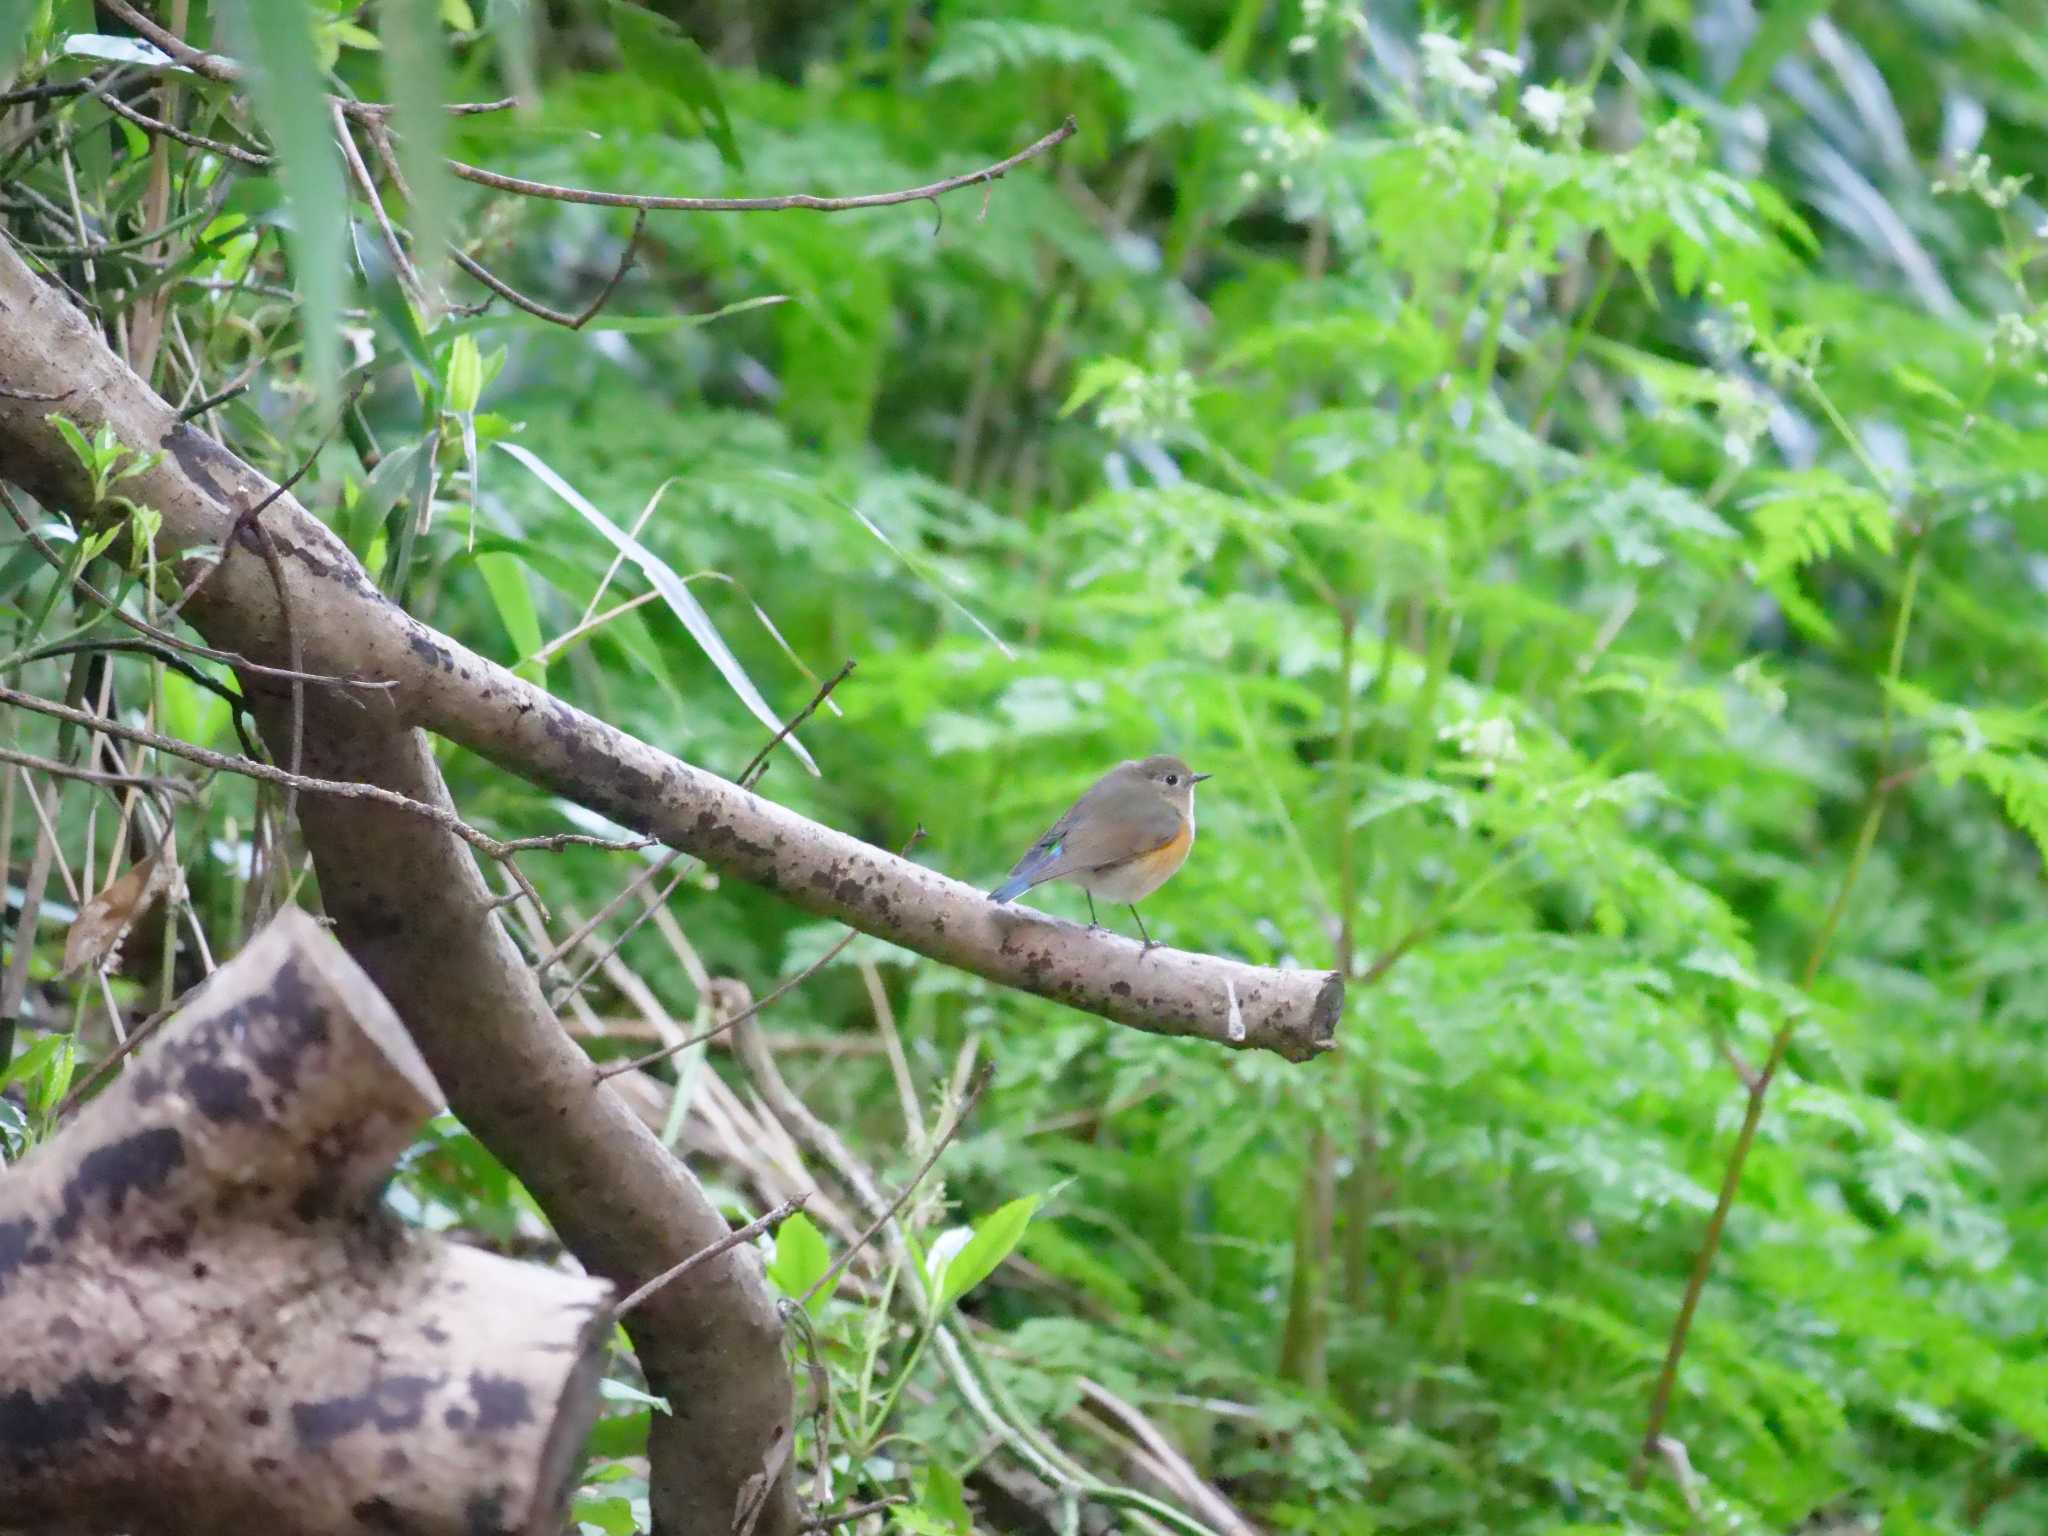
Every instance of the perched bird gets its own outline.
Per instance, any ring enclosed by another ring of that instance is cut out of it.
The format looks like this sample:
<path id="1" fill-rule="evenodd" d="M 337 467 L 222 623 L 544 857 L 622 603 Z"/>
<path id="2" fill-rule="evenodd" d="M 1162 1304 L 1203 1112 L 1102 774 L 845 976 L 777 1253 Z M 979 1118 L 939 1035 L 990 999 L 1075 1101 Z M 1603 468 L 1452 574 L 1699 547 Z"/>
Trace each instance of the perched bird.
<path id="1" fill-rule="evenodd" d="M 1144 953 L 1155 947 L 1134 905 L 1162 885 L 1185 861 L 1195 836 L 1194 786 L 1212 775 L 1193 773 L 1178 756 L 1159 755 L 1123 762 L 1101 777 L 1032 847 L 989 897 L 1005 904 L 1029 888 L 1061 878 L 1080 886 L 1088 896 L 1092 928 L 1097 926 L 1093 897 L 1097 894 L 1128 905 L 1141 931 Z"/>

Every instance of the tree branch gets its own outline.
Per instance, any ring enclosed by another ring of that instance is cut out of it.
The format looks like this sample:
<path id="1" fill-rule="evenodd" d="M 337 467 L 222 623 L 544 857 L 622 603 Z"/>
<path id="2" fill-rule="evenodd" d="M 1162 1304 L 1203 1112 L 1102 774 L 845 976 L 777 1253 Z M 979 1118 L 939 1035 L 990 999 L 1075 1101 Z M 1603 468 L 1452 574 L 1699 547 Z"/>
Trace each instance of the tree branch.
<path id="1" fill-rule="evenodd" d="M 1339 973 L 1279 969 L 1161 947 L 1144 954 L 1136 941 L 989 900 L 981 890 L 825 826 L 679 760 L 587 714 L 405 614 L 381 593 L 339 539 L 287 494 L 265 518 L 292 580 L 292 610 L 310 671 L 370 673 L 396 682 L 364 707 L 383 721 L 433 730 L 525 778 L 817 914 L 994 981 L 1138 1028 L 1307 1060 L 1332 1046 L 1345 988 Z M 128 483 L 128 493 L 162 512 L 161 552 L 220 547 L 240 508 L 275 489 L 262 475 L 186 424 L 111 353 L 86 318 L 7 249 L 0 248 L 0 389 L 32 393 L 77 388 L 67 412 L 88 435 L 104 425 L 133 450 L 163 449 L 162 458 Z M 248 649 L 274 654 L 285 634 L 264 562 L 234 545 L 192 603 L 201 627 L 252 637 Z M 0 398 L 0 443 L 12 476 L 57 505 L 84 503 L 91 488 L 41 405 Z"/>
<path id="2" fill-rule="evenodd" d="M 457 177 L 499 191 L 522 196 L 590 205 L 687 212 L 849 211 L 931 200 L 970 186 L 989 184 L 1075 135 L 1078 122 L 1070 115 L 1062 124 L 1029 145 L 993 165 L 912 188 L 886 192 L 840 196 L 801 193 L 737 198 L 672 196 L 611 192 L 577 188 L 507 176 L 451 159 L 447 167 Z"/>

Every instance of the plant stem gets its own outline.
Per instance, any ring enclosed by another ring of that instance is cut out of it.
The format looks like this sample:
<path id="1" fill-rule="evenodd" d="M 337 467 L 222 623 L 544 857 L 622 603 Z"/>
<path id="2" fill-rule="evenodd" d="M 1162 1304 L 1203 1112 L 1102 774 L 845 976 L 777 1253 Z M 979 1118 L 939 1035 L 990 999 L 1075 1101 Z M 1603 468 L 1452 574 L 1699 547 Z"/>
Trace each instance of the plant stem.
<path id="1" fill-rule="evenodd" d="M 1776 1032 L 1764 1064 L 1748 1084 L 1744 1118 L 1723 1173 L 1719 1194 L 1699 1247 L 1653 1393 L 1644 1437 L 1631 1470 L 1631 1486 L 1642 1488 L 1660 1445 L 1676 1378 L 1696 1309 L 1717 1252 L 1760 1121 L 1769 1087 L 1790 1049 L 1798 1018 L 1787 1017 Z M 1879 764 L 1849 862 L 1802 971 L 1800 988 L 1810 992 L 1821 970 L 1874 843 L 1893 789 L 1898 785 L 1891 768 L 1894 727 L 1893 690 L 1901 674 L 1907 637 L 1929 542 L 1923 530 L 1903 579 L 1883 680 L 1882 731 Z"/>

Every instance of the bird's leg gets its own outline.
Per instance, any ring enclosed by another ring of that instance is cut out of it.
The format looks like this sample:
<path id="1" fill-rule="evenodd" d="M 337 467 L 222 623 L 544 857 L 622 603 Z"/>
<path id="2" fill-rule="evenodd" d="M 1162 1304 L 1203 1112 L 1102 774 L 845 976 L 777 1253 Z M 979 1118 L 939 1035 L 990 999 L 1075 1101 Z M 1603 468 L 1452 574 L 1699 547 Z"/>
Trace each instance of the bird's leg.
<path id="1" fill-rule="evenodd" d="M 1129 908 L 1140 929 L 1143 940 L 1141 955 L 1146 954 L 1154 947 L 1162 947 L 1155 941 L 1151 940 L 1136 906 L 1132 904 Z"/>
<path id="2" fill-rule="evenodd" d="M 1092 892 L 1083 891 L 1087 899 L 1090 915 L 1089 931 L 1094 931 L 1100 927 L 1093 903 Z"/>

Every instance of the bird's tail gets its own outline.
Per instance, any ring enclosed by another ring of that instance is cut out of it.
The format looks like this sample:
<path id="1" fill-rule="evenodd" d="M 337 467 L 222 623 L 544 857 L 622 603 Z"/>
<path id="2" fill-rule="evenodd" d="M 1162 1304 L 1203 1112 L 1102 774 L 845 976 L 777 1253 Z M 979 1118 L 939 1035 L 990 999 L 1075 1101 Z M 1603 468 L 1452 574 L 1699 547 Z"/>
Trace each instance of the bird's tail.
<path id="1" fill-rule="evenodd" d="M 1032 881 L 1028 874 L 1012 876 L 989 893 L 991 900 L 997 903 L 1007 903 L 1031 887 Z"/>
<path id="2" fill-rule="evenodd" d="M 1004 904 L 1035 885 L 1055 876 L 1062 844 L 1050 834 L 1018 862 L 1004 882 L 990 892 L 990 900 Z"/>

